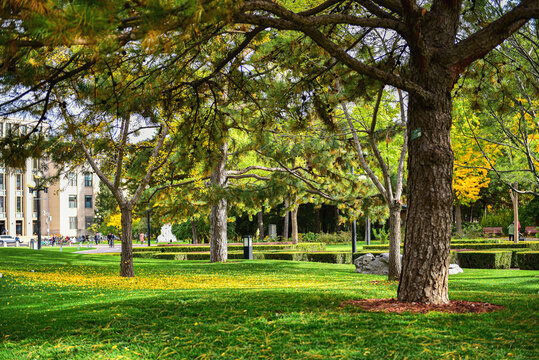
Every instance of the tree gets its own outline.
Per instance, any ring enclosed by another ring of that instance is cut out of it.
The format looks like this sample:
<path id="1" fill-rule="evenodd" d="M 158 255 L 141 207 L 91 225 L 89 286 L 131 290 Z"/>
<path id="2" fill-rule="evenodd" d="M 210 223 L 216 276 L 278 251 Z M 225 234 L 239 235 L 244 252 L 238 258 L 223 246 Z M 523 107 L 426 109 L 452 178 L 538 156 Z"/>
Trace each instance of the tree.
<path id="1" fill-rule="evenodd" d="M 241 3 L 234 17 L 235 22 L 301 32 L 326 51 L 329 56 L 358 74 L 406 91 L 409 96 L 408 119 L 408 188 L 409 197 L 403 268 L 398 291 L 398 300 L 443 304 L 449 301 L 447 288 L 451 226 L 453 156 L 450 141 L 452 98 L 451 91 L 460 74 L 473 62 L 492 50 L 531 18 L 539 16 L 539 3 L 535 0 L 524 0 L 494 21 L 470 34 L 467 30 L 475 30 L 462 15 L 463 1 L 432 0 L 420 5 L 412 0 L 375 0 L 353 3 L 337 0 L 326 0 L 314 6 L 280 4 L 266 0 L 252 0 Z M 353 27 L 374 28 L 400 38 L 402 45 L 397 52 L 385 52 L 373 42 L 357 40 Z M 378 61 L 366 61 L 359 55 L 368 49 L 379 54 Z M 403 57 L 408 48 L 410 53 Z"/>

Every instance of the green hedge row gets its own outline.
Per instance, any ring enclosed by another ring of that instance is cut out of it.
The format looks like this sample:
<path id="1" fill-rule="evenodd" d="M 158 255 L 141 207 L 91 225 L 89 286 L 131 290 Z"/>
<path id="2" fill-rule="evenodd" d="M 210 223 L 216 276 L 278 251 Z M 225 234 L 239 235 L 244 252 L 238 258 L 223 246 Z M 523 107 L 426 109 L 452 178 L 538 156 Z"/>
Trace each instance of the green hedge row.
<path id="1" fill-rule="evenodd" d="M 253 245 L 253 251 L 293 250 L 310 252 L 315 251 L 326 251 L 325 243 L 301 243 L 296 245 L 290 244 L 268 245 Z M 137 247 L 133 248 L 133 253 L 142 252 L 158 252 L 169 253 L 178 252 L 182 253 L 195 252 L 210 252 L 210 245 L 200 245 L 198 246 L 163 246 Z M 228 251 L 243 251 L 243 245 L 228 245 Z"/>
<path id="2" fill-rule="evenodd" d="M 471 252 L 458 252 L 458 259 L 460 267 L 465 268 L 499 269 L 509 269 L 511 265 L 512 253 L 511 251 L 475 251 Z"/>
<path id="3" fill-rule="evenodd" d="M 301 261 L 318 262 L 342 264 L 351 263 L 352 256 L 351 253 L 337 252 L 317 252 L 313 253 L 307 252 L 284 252 L 253 252 L 253 259 L 258 260 L 278 260 Z M 169 253 L 153 252 L 147 251 L 149 252 L 138 252 L 133 254 L 134 257 L 141 258 L 147 258 L 173 260 L 209 260 L 210 256 L 209 252 L 201 253 L 181 253 L 175 252 Z M 228 259 L 243 259 L 243 251 L 232 251 L 228 253 Z"/>
<path id="4" fill-rule="evenodd" d="M 526 252 L 520 252 L 517 254 L 519 267 L 523 270 L 539 270 L 539 251 L 528 251 Z"/>
<path id="5" fill-rule="evenodd" d="M 515 249 L 519 248 L 526 249 L 530 249 L 535 251 L 539 251 L 539 241 L 529 241 L 516 243 L 507 241 L 502 242 L 494 243 L 466 243 L 456 242 L 451 244 L 451 249 L 471 249 L 478 250 L 499 249 L 510 248 Z M 364 245 L 362 250 L 383 250 L 388 251 L 389 247 L 388 245 Z"/>

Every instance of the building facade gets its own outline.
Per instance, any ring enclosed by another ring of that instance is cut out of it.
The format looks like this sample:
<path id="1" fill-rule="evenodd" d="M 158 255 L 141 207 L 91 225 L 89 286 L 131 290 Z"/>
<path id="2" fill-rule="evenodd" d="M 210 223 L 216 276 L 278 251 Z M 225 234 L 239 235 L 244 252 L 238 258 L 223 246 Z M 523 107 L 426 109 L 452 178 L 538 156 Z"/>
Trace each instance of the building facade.
<path id="1" fill-rule="evenodd" d="M 48 163 L 43 159 L 26 159 L 26 170 L 16 169 L 10 169 L 0 164 L 0 234 L 7 234 L 27 239 L 37 235 L 38 214 L 37 210 L 39 205 L 41 216 L 41 235 L 46 236 L 59 235 L 72 237 L 83 235 L 90 235 L 95 213 L 95 200 L 98 188 L 98 178 L 88 168 L 78 167 L 74 170 L 60 176 L 60 180 L 40 192 L 38 197 L 33 189 L 41 178 L 45 178 L 57 172 L 57 167 Z M 34 126 L 31 122 L 18 119 L 6 118 L 0 118 L 0 137 L 9 136 L 15 133 L 24 134 Z"/>

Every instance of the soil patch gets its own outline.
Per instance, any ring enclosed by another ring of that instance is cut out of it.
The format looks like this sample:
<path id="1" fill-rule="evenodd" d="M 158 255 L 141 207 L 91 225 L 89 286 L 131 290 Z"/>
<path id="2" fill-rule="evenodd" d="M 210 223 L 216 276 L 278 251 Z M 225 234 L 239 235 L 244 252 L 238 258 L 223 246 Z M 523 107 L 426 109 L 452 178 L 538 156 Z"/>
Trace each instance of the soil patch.
<path id="1" fill-rule="evenodd" d="M 465 301 L 451 301 L 447 304 L 443 305 L 435 305 L 411 302 L 400 302 L 395 299 L 364 299 L 360 300 L 352 300 L 341 303 L 341 307 L 348 306 L 357 306 L 364 310 L 374 312 L 399 313 L 407 312 L 418 313 L 438 312 L 453 313 L 480 313 L 491 312 L 504 309 L 503 306 L 488 303 Z"/>

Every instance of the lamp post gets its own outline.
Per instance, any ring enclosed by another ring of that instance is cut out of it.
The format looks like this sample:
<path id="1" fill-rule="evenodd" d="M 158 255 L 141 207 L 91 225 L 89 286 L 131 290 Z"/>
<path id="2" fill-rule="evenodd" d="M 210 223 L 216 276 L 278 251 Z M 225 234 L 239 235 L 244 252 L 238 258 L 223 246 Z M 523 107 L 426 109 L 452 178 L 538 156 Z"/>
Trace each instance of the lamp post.
<path id="1" fill-rule="evenodd" d="M 245 235 L 241 238 L 243 238 L 243 243 L 244 259 L 253 260 L 253 236 L 251 235 Z"/>
<path id="2" fill-rule="evenodd" d="M 149 248 L 150 244 L 150 234 L 151 230 L 150 221 L 150 210 L 149 201 L 148 199 L 147 214 L 147 245 Z"/>
<path id="3" fill-rule="evenodd" d="M 40 177 L 36 175 L 34 178 L 35 180 L 35 186 L 33 187 L 29 187 L 31 192 L 35 191 L 36 192 L 37 204 L 37 238 L 37 250 L 41 250 L 42 245 L 41 240 L 41 206 L 40 191 L 45 189 L 46 191 L 47 187 L 43 187 L 40 183 Z"/>

